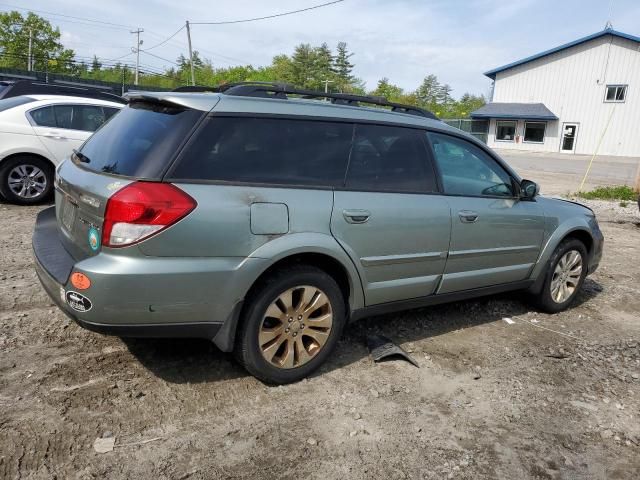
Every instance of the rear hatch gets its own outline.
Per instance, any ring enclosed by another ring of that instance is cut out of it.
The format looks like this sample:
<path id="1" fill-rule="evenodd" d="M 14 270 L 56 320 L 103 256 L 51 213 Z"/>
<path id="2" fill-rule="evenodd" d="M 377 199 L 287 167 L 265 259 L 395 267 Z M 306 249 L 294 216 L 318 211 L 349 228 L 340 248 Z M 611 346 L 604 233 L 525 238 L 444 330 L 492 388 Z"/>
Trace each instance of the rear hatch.
<path id="1" fill-rule="evenodd" d="M 114 194 L 136 180 L 159 182 L 181 147 L 206 112 L 155 101 L 132 101 L 130 105 L 110 119 L 75 153 L 59 167 L 56 177 L 56 214 L 65 247 L 76 260 L 95 255 L 102 249 L 102 234 L 107 202 Z"/>

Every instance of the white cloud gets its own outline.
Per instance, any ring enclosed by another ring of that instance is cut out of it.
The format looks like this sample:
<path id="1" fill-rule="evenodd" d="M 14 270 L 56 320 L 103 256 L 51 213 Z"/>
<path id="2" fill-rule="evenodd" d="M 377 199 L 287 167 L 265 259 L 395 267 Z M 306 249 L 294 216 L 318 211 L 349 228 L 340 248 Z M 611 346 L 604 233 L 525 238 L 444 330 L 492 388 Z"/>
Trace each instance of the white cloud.
<path id="1" fill-rule="evenodd" d="M 373 88 L 377 80 L 385 76 L 406 89 L 415 89 L 426 74 L 436 74 L 441 82 L 450 84 L 457 96 L 465 92 L 486 93 L 491 83 L 481 72 L 596 31 L 604 25 L 606 10 L 598 0 L 509 0 L 347 0 L 339 4 L 295 15 L 257 22 L 231 25 L 192 25 L 194 48 L 213 60 L 214 65 L 248 63 L 266 66 L 276 54 L 291 53 L 296 44 L 303 42 L 318 45 L 325 41 L 333 47 L 340 41 L 346 41 L 354 54 L 355 74 Z M 143 37 L 146 46 L 153 46 L 177 30 L 186 21 L 221 21 L 260 16 L 317 5 L 322 0 L 280 0 L 276 3 L 257 0 L 235 0 L 231 2 L 176 2 L 172 0 L 111 0 L 107 2 L 87 2 L 83 0 L 56 0 L 55 5 L 48 0 L 25 0 L 26 7 L 146 28 Z M 90 57 L 95 53 L 103 59 L 127 54 L 135 40 L 127 29 L 113 29 L 78 24 L 51 17 L 54 23 L 60 25 L 69 44 L 81 56 Z M 639 34 L 640 16 L 636 0 L 617 0 L 614 15 L 630 33 Z M 169 60 L 187 52 L 185 31 L 170 42 L 150 52 Z M 142 54 L 141 61 L 154 67 L 170 66 L 169 62 Z"/>

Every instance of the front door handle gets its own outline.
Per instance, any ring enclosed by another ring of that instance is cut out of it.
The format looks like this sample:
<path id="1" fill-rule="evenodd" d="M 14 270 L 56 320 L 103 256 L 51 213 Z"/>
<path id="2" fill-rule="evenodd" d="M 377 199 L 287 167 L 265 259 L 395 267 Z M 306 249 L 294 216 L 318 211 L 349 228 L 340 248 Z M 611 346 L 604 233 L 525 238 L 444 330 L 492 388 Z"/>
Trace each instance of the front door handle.
<path id="1" fill-rule="evenodd" d="M 477 212 L 468 210 L 463 210 L 458 212 L 459 216 L 460 219 L 462 223 L 474 223 L 478 220 L 479 216 Z"/>
<path id="2" fill-rule="evenodd" d="M 366 223 L 369 219 L 371 215 L 370 211 L 364 210 L 343 210 L 343 215 L 345 219 L 348 223 L 355 224 L 361 224 Z"/>

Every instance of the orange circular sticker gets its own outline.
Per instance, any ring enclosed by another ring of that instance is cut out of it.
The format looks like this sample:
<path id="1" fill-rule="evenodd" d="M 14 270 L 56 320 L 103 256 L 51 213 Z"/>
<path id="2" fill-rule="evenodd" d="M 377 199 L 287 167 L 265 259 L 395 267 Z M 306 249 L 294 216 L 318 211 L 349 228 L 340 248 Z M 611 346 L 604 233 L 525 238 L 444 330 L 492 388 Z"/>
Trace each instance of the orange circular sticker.
<path id="1" fill-rule="evenodd" d="M 91 285 L 91 281 L 87 276 L 82 273 L 78 272 L 74 272 L 71 276 L 71 283 L 75 288 L 79 290 L 83 290 L 88 289 Z"/>

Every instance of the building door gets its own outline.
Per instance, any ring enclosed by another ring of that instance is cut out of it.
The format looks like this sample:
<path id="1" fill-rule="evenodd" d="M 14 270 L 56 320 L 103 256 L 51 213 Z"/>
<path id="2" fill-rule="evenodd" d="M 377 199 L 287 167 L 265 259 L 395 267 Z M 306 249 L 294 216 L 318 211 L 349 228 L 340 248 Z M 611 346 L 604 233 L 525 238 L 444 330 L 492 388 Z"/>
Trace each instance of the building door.
<path id="1" fill-rule="evenodd" d="M 576 142 L 577 142 L 578 124 L 576 123 L 563 123 L 561 146 L 561 152 L 568 152 L 572 153 L 575 152 Z"/>

